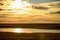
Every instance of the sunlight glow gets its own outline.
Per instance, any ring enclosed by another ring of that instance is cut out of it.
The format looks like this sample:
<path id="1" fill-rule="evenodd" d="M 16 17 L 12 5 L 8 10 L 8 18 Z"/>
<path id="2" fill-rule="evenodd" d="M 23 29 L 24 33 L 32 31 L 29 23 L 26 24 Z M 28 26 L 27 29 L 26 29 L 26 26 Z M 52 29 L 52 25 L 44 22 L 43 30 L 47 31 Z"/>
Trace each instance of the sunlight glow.
<path id="1" fill-rule="evenodd" d="M 30 4 L 25 1 L 19 0 L 15 0 L 14 2 L 10 3 L 10 8 L 14 8 L 17 9 L 22 8 L 26 8 L 26 6 L 30 6 Z"/>
<path id="2" fill-rule="evenodd" d="M 16 0 L 10 4 L 10 8 L 20 8 L 21 6 L 21 0 Z"/>
<path id="3" fill-rule="evenodd" d="M 14 12 L 18 14 L 19 14 L 27 13 L 28 12 L 24 10 L 27 10 L 28 5 L 29 6 L 31 6 L 31 4 L 25 1 L 20 0 L 16 0 L 13 2 L 11 2 L 9 7 L 13 10 L 11 11 Z"/>

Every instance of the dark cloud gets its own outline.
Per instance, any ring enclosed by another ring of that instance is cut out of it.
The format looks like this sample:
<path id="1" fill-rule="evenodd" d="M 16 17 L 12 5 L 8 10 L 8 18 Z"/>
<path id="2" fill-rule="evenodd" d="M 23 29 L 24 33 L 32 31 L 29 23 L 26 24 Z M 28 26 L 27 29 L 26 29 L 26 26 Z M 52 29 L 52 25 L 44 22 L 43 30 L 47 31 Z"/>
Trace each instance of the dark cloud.
<path id="1" fill-rule="evenodd" d="M 60 17 L 60 11 L 55 11 L 57 12 L 51 12 L 48 14 L 55 15 L 57 16 L 58 14 Z"/>
<path id="2" fill-rule="evenodd" d="M 49 8 L 46 7 L 40 6 L 37 6 L 33 5 L 32 8 L 39 9 L 45 10 Z"/>
<path id="3" fill-rule="evenodd" d="M 3 11 L 5 9 L 1 9 L 0 7 L 0 11 Z"/>
<path id="4" fill-rule="evenodd" d="M 51 6 L 59 6 L 60 4 L 58 1 L 57 3 L 48 4 Z"/>
<path id="5" fill-rule="evenodd" d="M 60 11 L 55 12 L 58 14 L 60 14 Z"/>
<path id="6" fill-rule="evenodd" d="M 5 5 L 2 3 L 0 3 L 0 5 Z"/>

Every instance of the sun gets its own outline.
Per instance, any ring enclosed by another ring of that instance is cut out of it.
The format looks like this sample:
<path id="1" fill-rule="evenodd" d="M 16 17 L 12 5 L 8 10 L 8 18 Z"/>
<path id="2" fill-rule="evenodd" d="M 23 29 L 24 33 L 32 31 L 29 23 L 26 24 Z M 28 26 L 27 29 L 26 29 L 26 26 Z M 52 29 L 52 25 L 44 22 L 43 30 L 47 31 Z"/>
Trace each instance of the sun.
<path id="1" fill-rule="evenodd" d="M 10 8 L 20 8 L 21 6 L 22 0 L 15 0 L 14 2 L 10 3 Z"/>
<path id="2" fill-rule="evenodd" d="M 31 6 L 31 4 L 29 2 L 20 0 L 15 0 L 15 1 L 10 3 L 9 8 L 13 10 L 10 11 L 13 12 L 17 14 L 23 14 L 28 12 L 24 10 L 27 10 L 27 7 Z"/>
<path id="3" fill-rule="evenodd" d="M 26 8 L 26 7 L 31 5 L 25 1 L 19 0 L 15 0 L 14 2 L 10 3 L 10 8 L 13 8 L 17 9 L 22 8 Z"/>

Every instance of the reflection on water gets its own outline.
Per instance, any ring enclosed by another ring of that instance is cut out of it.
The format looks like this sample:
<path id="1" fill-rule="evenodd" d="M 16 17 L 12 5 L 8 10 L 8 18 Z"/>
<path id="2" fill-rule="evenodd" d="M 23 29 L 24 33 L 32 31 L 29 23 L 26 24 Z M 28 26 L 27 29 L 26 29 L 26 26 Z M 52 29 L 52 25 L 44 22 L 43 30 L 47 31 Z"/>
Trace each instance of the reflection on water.
<path id="1" fill-rule="evenodd" d="M 46 29 L 39 29 L 27 28 L 0 28 L 0 40 L 60 40 L 60 30 L 56 30 Z"/>
<path id="2" fill-rule="evenodd" d="M 0 28 L 0 32 L 10 32 L 21 33 L 60 33 L 60 30 L 56 30 L 48 29 L 38 29 L 26 28 Z"/>

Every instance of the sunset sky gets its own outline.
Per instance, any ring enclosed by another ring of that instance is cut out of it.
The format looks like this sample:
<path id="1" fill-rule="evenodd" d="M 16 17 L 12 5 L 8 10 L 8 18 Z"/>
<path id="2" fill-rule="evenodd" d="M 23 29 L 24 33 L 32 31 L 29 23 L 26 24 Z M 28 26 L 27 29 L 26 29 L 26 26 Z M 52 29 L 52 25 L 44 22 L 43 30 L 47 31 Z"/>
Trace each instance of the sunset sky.
<path id="1" fill-rule="evenodd" d="M 60 0 L 28 0 L 32 3 L 40 3 L 49 2 L 60 1 Z"/>
<path id="2" fill-rule="evenodd" d="M 57 23 L 57 22 L 60 23 L 60 1 L 57 1 L 57 0 L 49 0 L 49 2 L 47 2 L 48 0 L 29 0 L 29 2 L 26 1 L 18 0 L 18 1 L 16 0 L 12 2 L 9 3 L 9 2 L 7 3 L 7 1 L 5 1 L 5 4 L 0 6 L 1 9 L 0 9 L 0 23 L 11 23 L 12 21 L 13 23 Z M 47 2 L 47 3 L 41 3 L 41 2 Z M 39 4 L 33 4 L 33 3 L 39 3 Z M 8 3 L 9 5 L 7 5 Z M 32 3 L 32 2 L 34 2 Z M 22 1 L 22 2 L 21 1 Z M 4 2 L 3 3 L 4 3 Z M 31 2 L 31 3 L 30 3 Z M 33 5 L 32 4 L 33 4 Z"/>

